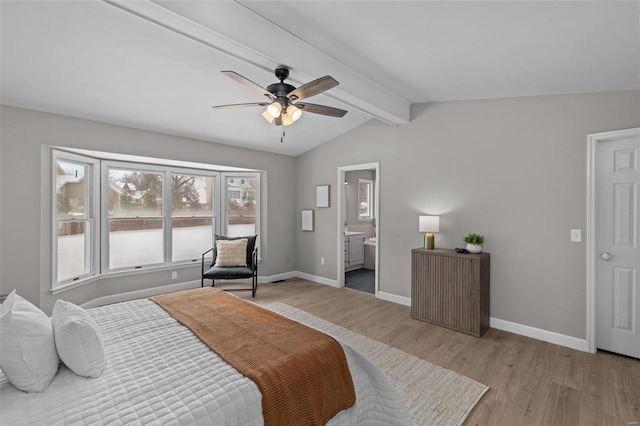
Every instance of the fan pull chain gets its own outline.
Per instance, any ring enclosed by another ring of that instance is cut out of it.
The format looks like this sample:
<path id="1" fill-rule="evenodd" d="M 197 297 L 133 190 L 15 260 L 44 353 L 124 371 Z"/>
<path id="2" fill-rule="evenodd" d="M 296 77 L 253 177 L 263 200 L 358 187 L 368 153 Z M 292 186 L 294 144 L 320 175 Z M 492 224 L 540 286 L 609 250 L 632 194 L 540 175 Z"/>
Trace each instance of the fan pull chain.
<path id="1" fill-rule="evenodd" d="M 281 143 L 283 143 L 285 135 L 285 132 L 283 127 L 281 137 Z"/>

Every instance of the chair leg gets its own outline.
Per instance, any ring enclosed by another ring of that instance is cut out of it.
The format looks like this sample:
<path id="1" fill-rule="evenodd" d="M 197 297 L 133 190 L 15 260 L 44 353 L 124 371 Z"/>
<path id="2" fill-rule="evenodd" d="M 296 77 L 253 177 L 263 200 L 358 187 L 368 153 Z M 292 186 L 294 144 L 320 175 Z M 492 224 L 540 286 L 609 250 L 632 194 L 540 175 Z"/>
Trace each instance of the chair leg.
<path id="1" fill-rule="evenodd" d="M 215 281 L 216 280 L 212 279 L 212 283 L 211 287 L 215 287 Z"/>

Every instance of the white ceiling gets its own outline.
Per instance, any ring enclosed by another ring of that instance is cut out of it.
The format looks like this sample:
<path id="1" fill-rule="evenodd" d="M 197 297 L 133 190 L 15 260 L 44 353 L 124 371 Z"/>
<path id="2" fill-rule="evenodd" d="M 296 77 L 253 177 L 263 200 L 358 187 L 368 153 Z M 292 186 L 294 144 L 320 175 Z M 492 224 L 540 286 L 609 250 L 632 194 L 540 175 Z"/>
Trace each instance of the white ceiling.
<path id="1" fill-rule="evenodd" d="M 1 0 L 1 103 L 5 104 L 296 156 L 373 118 L 396 126 L 409 122 L 411 103 L 423 102 L 640 89 L 640 1 L 501 1 L 497 2 L 475 1 L 240 1 L 11 1 Z M 211 105 L 265 100 L 257 94 L 221 75 L 220 70 L 233 70 L 264 87 L 277 81 L 272 70 L 281 63 L 291 68 L 290 83 L 296 86 L 329 74 L 342 84 L 307 101 L 349 110 L 343 119 L 307 113 L 286 131 L 285 143 L 280 143 L 280 128 L 265 122 L 259 108 L 213 110 Z"/>

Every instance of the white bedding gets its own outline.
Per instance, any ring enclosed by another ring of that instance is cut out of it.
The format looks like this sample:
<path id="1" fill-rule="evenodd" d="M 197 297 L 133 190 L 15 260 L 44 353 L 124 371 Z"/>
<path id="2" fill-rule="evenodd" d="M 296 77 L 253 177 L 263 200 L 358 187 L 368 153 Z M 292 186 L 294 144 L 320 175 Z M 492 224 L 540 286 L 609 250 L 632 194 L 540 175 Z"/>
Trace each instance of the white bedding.
<path id="1" fill-rule="evenodd" d="M 107 361 L 103 374 L 95 379 L 77 376 L 62 364 L 50 387 L 43 393 L 26 393 L 15 389 L 0 373 L 0 425 L 98 425 L 102 424 L 165 425 L 262 425 L 261 394 L 255 383 L 240 374 L 203 343 L 188 329 L 180 324 L 152 301 L 144 299 L 87 310 L 99 325 L 103 334 Z M 340 413 L 330 421 L 330 425 L 364 424 L 369 425 L 409 425 L 413 423 L 398 393 L 376 367 L 349 346 L 342 343 L 356 390 L 356 406 Z"/>

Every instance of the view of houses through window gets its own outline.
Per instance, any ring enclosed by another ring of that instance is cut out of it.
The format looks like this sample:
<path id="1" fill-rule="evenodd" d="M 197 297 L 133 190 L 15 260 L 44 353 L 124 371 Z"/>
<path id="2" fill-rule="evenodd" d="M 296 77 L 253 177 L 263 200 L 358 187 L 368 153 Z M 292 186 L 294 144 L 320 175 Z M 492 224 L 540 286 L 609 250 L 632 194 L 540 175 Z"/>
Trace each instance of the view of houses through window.
<path id="1" fill-rule="evenodd" d="M 57 271 L 54 287 L 96 274 L 102 264 L 102 273 L 153 266 L 199 261 L 202 253 L 212 247 L 214 234 L 219 233 L 232 237 L 257 234 L 259 178 L 257 173 L 222 173 L 203 170 L 186 169 L 149 165 L 102 161 L 103 178 L 98 183 L 86 178 L 97 164 L 77 160 L 79 156 L 54 153 L 54 162 L 56 177 L 56 221 L 57 225 L 55 251 Z M 101 254 L 93 253 L 93 247 L 100 247 Z M 218 188 L 220 181 L 226 186 L 226 191 Z M 92 208 L 92 201 L 98 201 L 96 211 Z M 97 245 L 94 240 L 100 236 L 102 240 Z M 91 200 L 101 194 L 102 200 Z"/>

